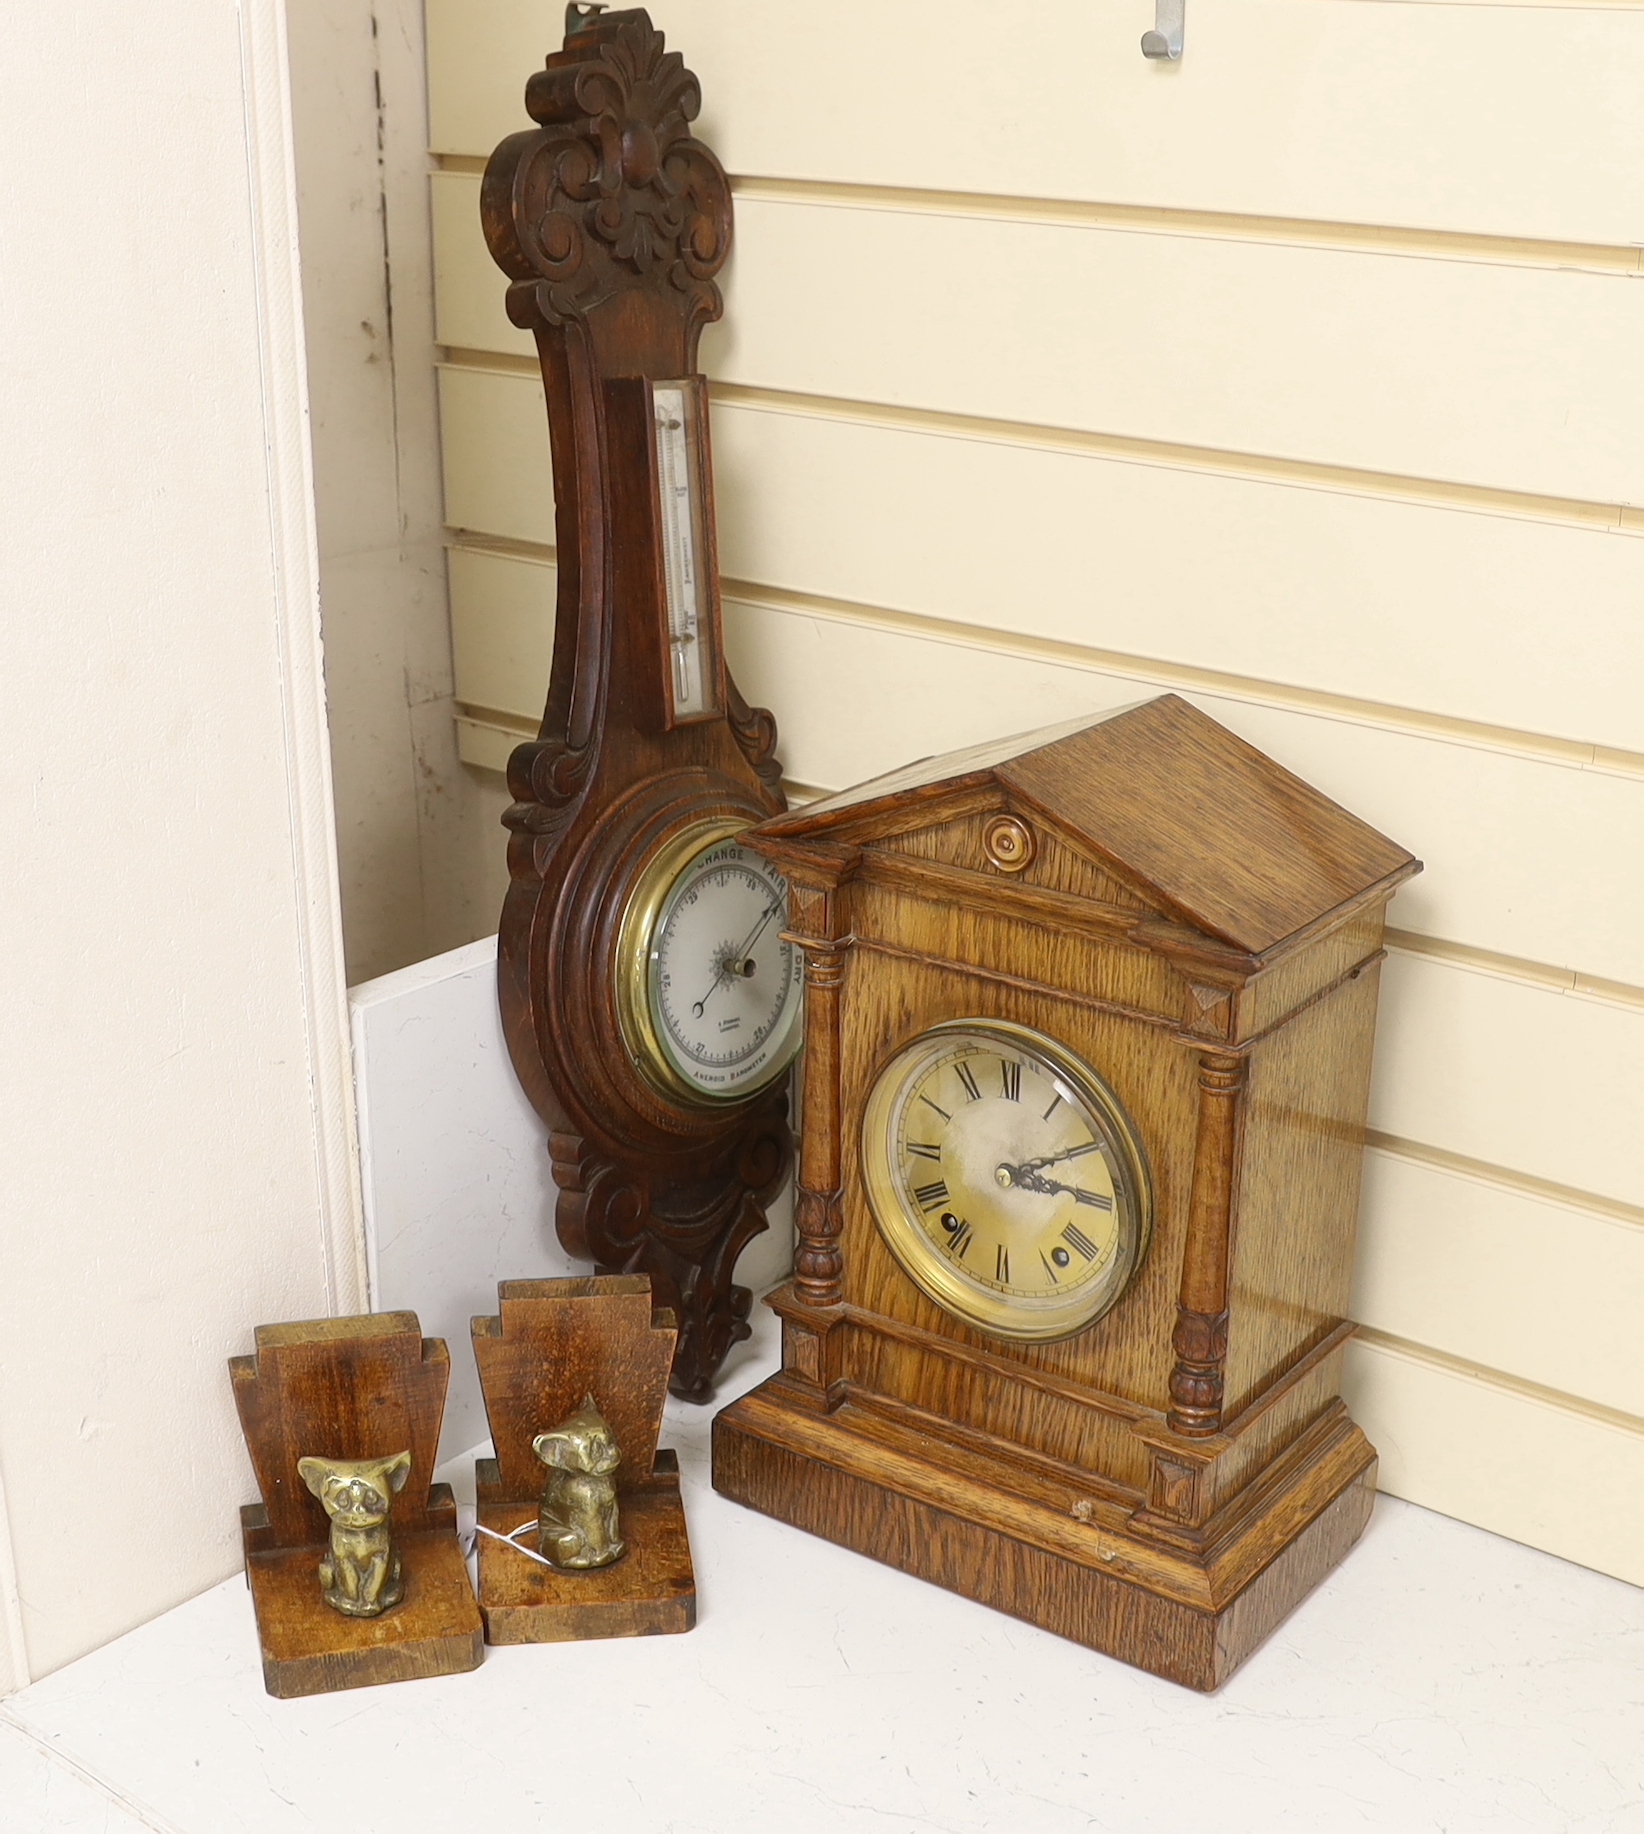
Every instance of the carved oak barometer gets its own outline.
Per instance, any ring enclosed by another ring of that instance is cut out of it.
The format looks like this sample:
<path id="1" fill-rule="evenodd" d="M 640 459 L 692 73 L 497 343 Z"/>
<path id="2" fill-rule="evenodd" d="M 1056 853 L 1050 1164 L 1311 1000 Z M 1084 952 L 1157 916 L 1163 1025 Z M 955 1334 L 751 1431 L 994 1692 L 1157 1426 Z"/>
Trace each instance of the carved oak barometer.
<path id="1" fill-rule="evenodd" d="M 701 103 L 697 82 L 643 12 L 569 8 L 565 44 L 526 85 L 526 109 L 538 127 L 508 137 L 490 159 L 481 193 L 485 236 L 507 276 L 509 317 L 536 336 L 547 398 L 555 486 L 559 581 L 551 682 L 540 736 L 510 758 L 510 883 L 499 930 L 499 995 L 511 1056 L 526 1092 L 549 1126 L 560 1240 L 607 1273 L 645 1272 L 681 1324 L 673 1380 L 676 1392 L 702 1399 L 730 1344 L 747 1334 L 748 1295 L 732 1274 L 789 1165 L 786 1069 L 799 1043 L 800 974 L 786 931 L 785 885 L 778 871 L 741 842 L 744 829 L 783 807 L 772 717 L 745 704 L 726 670 L 721 637 L 706 388 L 695 367 L 700 330 L 723 309 L 715 277 L 730 249 L 731 197 L 721 165 L 689 131 Z"/>
<path id="2" fill-rule="evenodd" d="M 783 1321 L 783 1370 L 715 1420 L 714 1484 L 730 1497 L 1184 1684 L 1214 1689 L 1347 1550 L 1368 1520 L 1377 1460 L 1338 1396 L 1385 906 L 1418 861 L 1174 695 L 1118 712 L 925 763 L 764 823 L 752 838 L 789 878 L 792 933 L 805 954 L 807 1089 L 800 1166 L 796 1279 L 772 1300 Z"/>

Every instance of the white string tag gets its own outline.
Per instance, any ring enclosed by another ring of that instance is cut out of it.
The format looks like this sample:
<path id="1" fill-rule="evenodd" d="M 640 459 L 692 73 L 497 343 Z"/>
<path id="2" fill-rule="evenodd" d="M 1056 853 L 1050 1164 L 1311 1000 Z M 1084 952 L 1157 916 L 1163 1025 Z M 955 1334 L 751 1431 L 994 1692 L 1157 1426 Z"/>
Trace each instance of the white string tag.
<path id="1" fill-rule="evenodd" d="M 529 1559 L 557 1571 L 555 1563 L 535 1551 L 520 1545 L 515 1537 L 538 1527 L 537 1520 L 531 1519 L 506 1535 L 500 1534 L 476 1522 L 475 1529 L 477 1533 L 485 1535 Z"/>

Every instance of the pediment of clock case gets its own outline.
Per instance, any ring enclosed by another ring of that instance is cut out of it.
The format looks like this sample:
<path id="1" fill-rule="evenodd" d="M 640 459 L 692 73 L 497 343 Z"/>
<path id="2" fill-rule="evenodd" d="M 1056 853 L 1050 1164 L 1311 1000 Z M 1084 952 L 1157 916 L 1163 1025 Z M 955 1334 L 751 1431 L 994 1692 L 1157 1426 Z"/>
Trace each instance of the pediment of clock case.
<path id="1" fill-rule="evenodd" d="M 1241 963 L 1249 974 L 1370 898 L 1384 897 L 1420 867 L 1410 854 L 1175 694 L 913 764 L 763 823 L 755 840 L 786 868 L 814 881 L 847 877 L 861 859 L 922 861 L 937 869 L 971 874 L 967 888 L 985 900 L 989 884 L 1006 882 L 1029 904 L 1033 893 L 1064 897 L 1131 918 L 1151 911 L 1166 928 L 1141 941 L 1221 959 L 1217 978 Z"/>
<path id="2" fill-rule="evenodd" d="M 1026 886 L 1101 906 L 1131 922 L 1144 914 L 1164 915 L 1156 899 L 1150 903 L 1138 887 L 1076 836 L 1010 796 L 1001 793 L 980 809 L 960 813 L 867 843 L 864 852 L 930 862 L 1006 884 L 1012 894 Z"/>

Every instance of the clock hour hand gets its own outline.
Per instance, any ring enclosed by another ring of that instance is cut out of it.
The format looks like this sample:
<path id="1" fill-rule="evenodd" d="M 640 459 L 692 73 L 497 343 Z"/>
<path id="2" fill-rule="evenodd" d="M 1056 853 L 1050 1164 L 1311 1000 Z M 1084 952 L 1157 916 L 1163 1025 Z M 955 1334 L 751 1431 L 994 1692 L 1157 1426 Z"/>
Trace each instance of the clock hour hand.
<path id="1" fill-rule="evenodd" d="M 997 1177 L 1001 1184 L 1043 1195 L 1072 1194 L 1077 1201 L 1101 1208 L 1110 1208 L 1112 1201 L 1078 1187 L 1045 1177 L 1037 1168 L 1038 1161 L 1019 1166 L 1003 1164 L 998 1168 Z"/>

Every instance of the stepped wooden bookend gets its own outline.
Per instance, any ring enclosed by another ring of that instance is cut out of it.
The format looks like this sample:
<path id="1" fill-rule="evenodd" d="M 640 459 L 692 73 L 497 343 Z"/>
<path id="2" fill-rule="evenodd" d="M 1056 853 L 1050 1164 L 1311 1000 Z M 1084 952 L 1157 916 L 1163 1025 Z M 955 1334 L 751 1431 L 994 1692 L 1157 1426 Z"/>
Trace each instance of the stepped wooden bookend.
<path id="1" fill-rule="evenodd" d="M 247 1576 L 253 1597 L 267 1691 L 284 1698 L 470 1670 L 483 1659 L 481 1622 L 458 1539 L 450 1486 L 430 1484 L 450 1368 L 444 1341 L 423 1338 L 415 1312 L 397 1312 L 257 1327 L 254 1354 L 228 1360 L 235 1401 L 263 1500 L 240 1510 Z"/>
<path id="2" fill-rule="evenodd" d="M 655 1308 L 648 1276 L 620 1275 L 501 1283 L 498 1316 L 473 1319 L 473 1345 L 496 1455 L 476 1463 L 480 1610 L 492 1644 L 562 1641 L 685 1632 L 695 1625 L 695 1584 L 675 1454 L 656 1446 L 678 1332 L 672 1312 Z M 616 1523 L 610 1522 L 610 1481 L 614 1480 Z"/>

